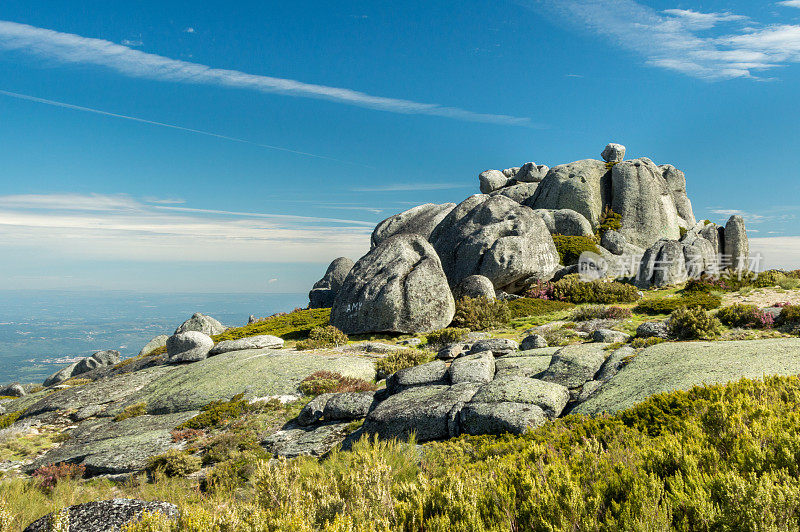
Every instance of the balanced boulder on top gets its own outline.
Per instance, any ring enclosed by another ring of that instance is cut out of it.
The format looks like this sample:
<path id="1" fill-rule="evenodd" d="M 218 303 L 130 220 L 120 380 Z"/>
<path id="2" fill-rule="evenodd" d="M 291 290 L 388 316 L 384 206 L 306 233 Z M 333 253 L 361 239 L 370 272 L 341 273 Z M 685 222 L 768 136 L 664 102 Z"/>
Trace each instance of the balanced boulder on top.
<path id="1" fill-rule="evenodd" d="M 191 331 L 197 331 L 209 336 L 220 334 L 226 330 L 226 327 L 224 326 L 217 320 L 212 317 L 199 313 L 195 313 L 191 318 L 182 324 L 176 329 L 175 334 L 178 334 Z"/>

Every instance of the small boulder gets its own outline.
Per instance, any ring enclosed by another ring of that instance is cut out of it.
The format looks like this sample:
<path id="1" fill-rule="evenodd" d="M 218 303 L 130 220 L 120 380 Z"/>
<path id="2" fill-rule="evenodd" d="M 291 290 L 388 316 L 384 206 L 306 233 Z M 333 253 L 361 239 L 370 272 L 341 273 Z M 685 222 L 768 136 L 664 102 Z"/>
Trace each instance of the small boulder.
<path id="1" fill-rule="evenodd" d="M 542 165 L 538 165 L 533 162 L 528 162 L 518 169 L 512 178 L 516 181 L 522 183 L 538 183 L 543 180 L 549 171 L 549 167 Z"/>
<path id="2" fill-rule="evenodd" d="M 609 143 L 602 152 L 601 156 L 604 161 L 612 163 L 618 163 L 623 161 L 626 153 L 626 147 L 620 144 L 613 143 Z"/>
<path id="3" fill-rule="evenodd" d="M 17 382 L 4 386 L 0 390 L 0 397 L 22 397 L 26 395 L 26 392 L 23 386 Z"/>
<path id="4" fill-rule="evenodd" d="M 472 345 L 471 343 L 457 343 L 446 346 L 437 352 L 437 359 L 448 361 L 458 358 L 458 357 L 468 355 Z"/>
<path id="5" fill-rule="evenodd" d="M 470 354 L 474 354 L 486 351 L 491 351 L 495 357 L 500 357 L 516 351 L 519 349 L 519 344 L 513 340 L 502 338 L 489 338 L 487 339 L 479 340 L 473 344 L 470 350 Z"/>
<path id="6" fill-rule="evenodd" d="M 462 382 L 485 383 L 491 382 L 494 378 L 495 374 L 495 359 L 491 352 L 485 352 L 469 355 L 456 359 L 451 365 L 448 371 L 451 384 L 458 384 Z"/>
<path id="7" fill-rule="evenodd" d="M 502 402 L 504 403 L 470 403 L 462 408 L 459 415 L 461 433 L 473 435 L 497 435 L 505 433 L 521 434 L 531 428 L 536 428 L 542 425 L 547 421 L 547 417 L 540 407 L 532 404 L 522 403 Z"/>
<path id="8" fill-rule="evenodd" d="M 447 364 L 441 360 L 436 360 L 425 364 L 400 370 L 393 374 L 387 379 L 386 388 L 387 392 L 391 394 L 395 394 L 412 387 L 429 385 L 446 384 Z"/>
<path id="9" fill-rule="evenodd" d="M 507 402 L 533 404 L 539 407 L 551 418 L 555 418 L 559 416 L 566 406 L 570 398 L 569 390 L 561 385 L 521 376 L 510 376 L 503 378 L 498 378 L 480 388 L 472 399 L 471 403 L 498 403 Z"/>
<path id="10" fill-rule="evenodd" d="M 247 337 L 234 340 L 225 340 L 218 343 L 209 351 L 209 356 L 235 351 L 239 351 L 253 349 L 281 349 L 284 345 L 284 339 L 270 335 L 259 335 L 257 336 Z"/>
<path id="11" fill-rule="evenodd" d="M 327 421 L 343 421 L 360 419 L 366 417 L 375 401 L 375 392 L 350 392 L 334 394 L 327 402 L 324 408 L 323 418 Z"/>
<path id="12" fill-rule="evenodd" d="M 670 338 L 670 328 L 668 324 L 662 321 L 658 321 L 656 322 L 645 322 L 638 326 L 636 332 L 636 337 L 645 338 L 655 337 L 665 339 L 665 340 Z"/>
<path id="13" fill-rule="evenodd" d="M 226 330 L 226 327 L 212 317 L 199 313 L 195 313 L 190 319 L 186 321 L 177 328 L 175 332 L 176 335 L 186 332 L 193 331 L 200 332 L 208 336 L 220 334 Z"/>
<path id="14" fill-rule="evenodd" d="M 144 513 L 154 514 L 158 513 L 172 520 L 178 519 L 179 513 L 178 507 L 170 503 L 158 501 L 148 501 L 132 499 L 111 499 L 113 500 L 97 501 L 71 506 L 66 509 L 68 526 L 69 531 L 80 532 L 119 531 L 129 524 L 139 520 Z M 47 532 L 52 530 L 51 525 L 53 514 L 49 514 L 34 522 L 24 529 L 24 532 Z"/>
<path id="15" fill-rule="evenodd" d="M 631 347 L 625 346 L 615 350 L 607 359 L 606 359 L 596 377 L 596 380 L 604 383 L 608 381 L 618 373 L 625 363 L 625 359 L 635 354 L 636 350 Z"/>
<path id="16" fill-rule="evenodd" d="M 456 299 L 464 297 L 475 298 L 484 297 L 490 300 L 494 301 L 496 297 L 494 286 L 489 279 L 481 275 L 472 275 L 463 279 L 453 290 L 453 294 Z"/>
<path id="17" fill-rule="evenodd" d="M 653 244 L 645 253 L 641 261 L 636 279 L 636 286 L 643 288 L 672 286 L 686 282 L 688 278 L 688 273 L 686 267 L 686 258 L 684 252 L 684 246 L 680 241 L 662 239 Z"/>
<path id="18" fill-rule="evenodd" d="M 322 278 L 314 284 L 309 294 L 309 308 L 330 308 L 344 281 L 348 274 L 354 266 L 354 262 L 350 259 L 346 257 L 340 257 L 331 262 Z"/>
<path id="19" fill-rule="evenodd" d="M 101 405 L 92 404 L 80 408 L 74 412 L 69 415 L 70 419 L 77 422 L 83 421 L 92 417 L 97 416 L 105 411 L 105 407 Z"/>
<path id="20" fill-rule="evenodd" d="M 213 340 L 207 335 L 201 332 L 195 331 L 186 331 L 188 332 L 179 333 L 170 337 L 167 342 L 167 347 L 168 363 L 178 363 L 197 362 L 206 359 L 214 344 Z"/>
<path id="21" fill-rule="evenodd" d="M 336 394 L 332 393 L 324 393 L 314 398 L 305 405 L 298 415 L 296 419 L 297 424 L 301 426 L 309 426 L 321 420 L 328 402 Z"/>
<path id="22" fill-rule="evenodd" d="M 512 376 L 521 376 L 531 378 L 536 378 L 548 369 L 552 359 L 552 355 L 539 355 L 537 356 L 508 356 L 496 360 L 496 379 Z"/>
<path id="23" fill-rule="evenodd" d="M 570 389 L 577 388 L 594 378 L 605 360 L 604 344 L 582 344 L 564 347 L 553 355 L 550 366 L 541 377 L 542 380 L 562 385 Z"/>
<path id="24" fill-rule="evenodd" d="M 604 328 L 601 329 L 595 330 L 592 336 L 593 342 L 608 343 L 628 342 L 631 336 L 623 332 Z"/>
<path id="25" fill-rule="evenodd" d="M 602 236 L 600 245 L 614 255 L 622 255 L 625 251 L 626 240 L 622 234 L 616 231 L 608 230 Z"/>
<path id="26" fill-rule="evenodd" d="M 73 376 L 79 375 L 100 367 L 107 366 L 112 366 L 119 363 L 121 359 L 120 353 L 115 350 L 103 350 L 95 353 L 89 357 L 83 359 L 77 363 L 73 372 Z"/>
<path id="27" fill-rule="evenodd" d="M 520 349 L 524 351 L 536 349 L 547 348 L 548 344 L 545 337 L 537 334 L 532 334 L 523 339 L 520 345 Z"/>
<path id="28" fill-rule="evenodd" d="M 502 173 L 504 172 L 496 170 L 488 170 L 481 173 L 479 176 L 480 189 L 481 193 L 486 194 L 493 192 L 509 185 L 512 180 Z"/>

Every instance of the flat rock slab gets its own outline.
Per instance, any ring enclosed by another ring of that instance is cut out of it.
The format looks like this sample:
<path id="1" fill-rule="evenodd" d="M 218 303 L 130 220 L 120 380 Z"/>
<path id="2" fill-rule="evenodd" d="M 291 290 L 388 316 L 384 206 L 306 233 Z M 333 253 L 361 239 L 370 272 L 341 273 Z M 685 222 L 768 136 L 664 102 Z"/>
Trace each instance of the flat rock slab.
<path id="1" fill-rule="evenodd" d="M 696 342 L 664 343 L 645 349 L 626 365 L 598 391 L 575 409 L 573 413 L 594 415 L 602 412 L 612 413 L 629 408 L 655 394 L 677 390 L 686 390 L 696 385 L 713 384 L 722 384 L 743 378 L 761 379 L 766 375 L 800 375 L 800 339 L 787 338 L 746 341 L 724 342 Z"/>
<path id="2" fill-rule="evenodd" d="M 470 383 L 463 383 L 453 386 L 438 385 L 415 387 L 390 397 L 379 404 L 367 417 L 364 424 L 365 433 L 378 435 L 383 439 L 397 438 L 406 440 L 413 432 L 419 442 L 448 438 L 457 434 L 458 412 L 474 395 L 480 385 Z"/>
<path id="3" fill-rule="evenodd" d="M 153 513 L 159 513 L 171 519 L 177 519 L 179 511 L 176 505 L 166 502 L 129 499 L 113 499 L 105 501 L 98 501 L 72 506 L 67 509 L 70 532 L 119 532 L 126 525 L 139 519 L 144 512 Z M 47 532 L 51 530 L 50 520 L 53 514 L 48 514 L 26 527 L 23 532 Z"/>
<path id="4" fill-rule="evenodd" d="M 322 456 L 344 441 L 349 431 L 350 422 L 333 422 L 311 427 L 302 427 L 296 424 L 290 424 L 281 430 L 264 438 L 262 444 L 267 451 L 275 455 L 290 458 L 303 455 L 317 457 Z"/>
<path id="5" fill-rule="evenodd" d="M 506 377 L 516 375 L 526 377 L 535 377 L 547 370 L 551 363 L 552 356 L 548 355 L 540 356 L 526 356 L 504 357 L 496 360 L 496 378 Z"/>
<path id="6" fill-rule="evenodd" d="M 481 387 L 472 399 L 470 404 L 479 403 L 520 403 L 536 405 L 544 411 L 549 417 L 554 418 L 561 414 L 570 399 L 569 389 L 561 385 L 520 376 L 512 376 L 505 378 L 499 378 Z"/>
<path id="7" fill-rule="evenodd" d="M 447 365 L 444 361 L 438 360 L 421 365 L 403 369 L 396 372 L 387 379 L 386 388 L 389 394 L 394 394 L 415 386 L 446 384 Z"/>
<path id="8" fill-rule="evenodd" d="M 495 360 L 494 355 L 487 351 L 462 357 L 455 360 L 451 365 L 448 372 L 450 377 L 451 384 L 457 384 L 463 382 L 486 383 L 490 382 L 494 379 L 495 373 Z"/>
<path id="9" fill-rule="evenodd" d="M 221 341 L 214 346 L 209 353 L 209 356 L 218 355 L 224 353 L 251 349 L 280 348 L 284 347 L 284 339 L 270 335 L 257 335 L 259 336 L 248 337 L 232 340 Z"/>
<path id="10" fill-rule="evenodd" d="M 466 434 L 474 435 L 512 433 L 517 434 L 523 433 L 530 428 L 535 428 L 544 424 L 548 419 L 542 409 L 535 405 L 521 403 L 503 402 L 501 403 L 471 403 L 465 406 L 459 414 L 461 431 Z"/>
<path id="11" fill-rule="evenodd" d="M 240 393 L 244 393 L 246 400 L 259 397 L 295 394 L 299 384 L 304 378 L 317 371 L 337 372 L 345 376 L 370 380 L 375 378 L 374 362 L 371 358 L 353 355 L 329 355 L 283 350 L 248 350 L 221 354 L 193 364 L 174 367 L 171 371 L 152 381 L 128 398 L 118 409 L 145 401 L 149 414 L 161 414 L 197 410 L 215 400 L 228 400 Z"/>
<path id="12" fill-rule="evenodd" d="M 596 344 L 567 345 L 554 354 L 550 366 L 541 377 L 542 380 L 559 384 L 568 388 L 576 388 L 581 386 L 586 382 L 593 379 L 605 360 L 607 353 L 604 349 L 607 344 Z"/>

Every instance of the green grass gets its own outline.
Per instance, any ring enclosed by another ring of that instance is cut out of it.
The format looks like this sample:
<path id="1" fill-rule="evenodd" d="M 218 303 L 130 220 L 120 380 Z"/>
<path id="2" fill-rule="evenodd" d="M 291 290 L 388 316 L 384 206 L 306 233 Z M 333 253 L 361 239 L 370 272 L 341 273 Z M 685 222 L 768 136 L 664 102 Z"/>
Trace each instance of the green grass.
<path id="1" fill-rule="evenodd" d="M 32 459 L 51 448 L 59 442 L 64 440 L 64 436 L 60 433 L 56 432 L 41 432 L 43 433 L 29 434 L 9 439 L 0 444 L 0 461 L 22 461 Z"/>
<path id="2" fill-rule="evenodd" d="M 296 340 L 306 338 L 312 329 L 329 325 L 330 319 L 330 309 L 304 309 L 294 311 L 288 314 L 271 317 L 259 322 L 242 327 L 230 329 L 221 334 L 212 337 L 215 342 L 226 340 L 231 340 L 260 335 L 272 335 L 280 337 L 286 340 Z"/>
<path id="3" fill-rule="evenodd" d="M 144 415 L 147 413 L 147 403 L 142 402 L 127 407 L 113 418 L 114 421 L 117 422 L 127 419 Z"/>

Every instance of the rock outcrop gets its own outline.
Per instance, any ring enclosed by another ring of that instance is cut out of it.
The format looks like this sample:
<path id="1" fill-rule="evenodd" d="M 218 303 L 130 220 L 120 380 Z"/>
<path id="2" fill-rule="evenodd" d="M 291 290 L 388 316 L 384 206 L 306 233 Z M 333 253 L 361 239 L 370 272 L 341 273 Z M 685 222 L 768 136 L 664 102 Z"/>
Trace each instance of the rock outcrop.
<path id="1" fill-rule="evenodd" d="M 461 280 L 453 290 L 453 295 L 457 300 L 463 297 L 478 298 L 483 297 L 492 300 L 496 300 L 496 293 L 492 281 L 481 275 L 471 275 Z"/>
<path id="2" fill-rule="evenodd" d="M 346 257 L 340 257 L 331 262 L 323 277 L 315 283 L 309 294 L 309 308 L 330 308 L 344 281 L 354 265 L 353 261 Z"/>
<path id="3" fill-rule="evenodd" d="M 333 304 L 330 323 L 348 334 L 380 332 L 421 333 L 444 328 L 451 322 L 455 312 L 455 303 L 439 258 L 431 245 L 419 234 L 391 236 L 357 262 L 345 280 Z"/>
<path id="4" fill-rule="evenodd" d="M 58 371 L 46 379 L 43 384 L 46 387 L 53 386 L 69 379 L 103 366 L 112 366 L 120 362 L 120 352 L 112 350 L 106 350 L 104 351 L 99 351 L 88 357 L 82 359 Z"/>
<path id="5" fill-rule="evenodd" d="M 214 344 L 212 339 L 207 335 L 201 332 L 190 330 L 190 331 L 179 333 L 174 335 L 169 338 L 166 345 L 168 358 L 168 363 L 179 363 L 196 362 L 206 359 Z"/>
<path id="6" fill-rule="evenodd" d="M 732 268 L 737 271 L 749 270 L 750 257 L 749 252 L 749 243 L 743 218 L 739 215 L 732 215 L 725 226 L 724 235 L 724 255 L 726 263 Z"/>
<path id="7" fill-rule="evenodd" d="M 212 317 L 199 313 L 195 313 L 192 317 L 177 328 L 174 334 L 179 334 L 191 331 L 199 332 L 209 336 L 220 334 L 226 330 L 226 327 Z"/>
<path id="8" fill-rule="evenodd" d="M 177 519 L 179 514 L 178 506 L 170 503 L 157 501 L 148 501 L 132 499 L 113 499 L 109 500 L 92 502 L 71 506 L 65 510 L 66 516 L 65 521 L 69 523 L 68 530 L 72 532 L 119 532 L 127 525 L 136 521 L 145 513 L 152 514 L 160 514 L 171 519 Z M 24 532 L 51 532 L 52 513 L 39 519 L 25 528 Z"/>
<path id="9" fill-rule="evenodd" d="M 543 209 L 537 209 L 534 212 L 542 217 L 548 230 L 552 234 L 558 234 L 568 236 L 580 236 L 593 237 L 594 233 L 592 226 L 584 216 L 574 210 L 568 209 L 553 210 Z"/>
<path id="10" fill-rule="evenodd" d="M 413 208 L 388 218 L 377 225 L 371 236 L 371 244 L 373 248 L 392 236 L 400 234 L 417 234 L 428 240 L 433 230 L 447 215 L 457 205 L 453 203 L 437 204 L 428 203 Z"/>

